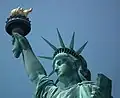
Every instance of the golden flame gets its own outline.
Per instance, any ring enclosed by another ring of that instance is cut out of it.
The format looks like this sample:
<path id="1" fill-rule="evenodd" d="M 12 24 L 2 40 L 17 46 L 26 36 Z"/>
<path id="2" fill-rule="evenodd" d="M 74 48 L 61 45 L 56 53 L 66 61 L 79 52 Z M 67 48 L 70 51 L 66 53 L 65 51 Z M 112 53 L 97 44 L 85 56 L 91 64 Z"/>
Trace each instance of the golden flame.
<path id="1" fill-rule="evenodd" d="M 30 12 L 32 12 L 33 9 L 31 8 L 28 9 L 24 9 L 20 7 L 14 9 L 10 12 L 10 16 L 15 16 L 19 15 L 27 17 Z"/>

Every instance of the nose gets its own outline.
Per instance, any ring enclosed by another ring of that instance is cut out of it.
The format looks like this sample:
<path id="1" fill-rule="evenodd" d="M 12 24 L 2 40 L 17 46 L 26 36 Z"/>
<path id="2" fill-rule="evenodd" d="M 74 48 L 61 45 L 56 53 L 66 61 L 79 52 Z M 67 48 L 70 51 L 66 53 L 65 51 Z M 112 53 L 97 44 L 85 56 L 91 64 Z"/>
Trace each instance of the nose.
<path id="1" fill-rule="evenodd" d="M 55 72 L 58 72 L 59 68 L 58 70 L 58 67 L 55 67 Z"/>

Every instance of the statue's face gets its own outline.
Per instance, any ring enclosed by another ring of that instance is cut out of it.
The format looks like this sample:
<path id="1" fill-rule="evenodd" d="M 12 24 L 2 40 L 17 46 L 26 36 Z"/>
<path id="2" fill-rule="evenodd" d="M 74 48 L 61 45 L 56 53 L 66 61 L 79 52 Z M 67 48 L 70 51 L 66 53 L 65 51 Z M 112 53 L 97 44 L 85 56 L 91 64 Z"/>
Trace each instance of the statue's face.
<path id="1" fill-rule="evenodd" d="M 59 57 L 58 55 L 54 62 L 53 65 L 54 63 L 54 69 L 57 74 L 59 79 L 61 82 L 64 81 L 65 78 L 68 77 L 69 77 L 74 73 L 75 69 L 73 68 L 74 64 L 74 60 L 70 57 L 67 55 L 60 55 Z"/>

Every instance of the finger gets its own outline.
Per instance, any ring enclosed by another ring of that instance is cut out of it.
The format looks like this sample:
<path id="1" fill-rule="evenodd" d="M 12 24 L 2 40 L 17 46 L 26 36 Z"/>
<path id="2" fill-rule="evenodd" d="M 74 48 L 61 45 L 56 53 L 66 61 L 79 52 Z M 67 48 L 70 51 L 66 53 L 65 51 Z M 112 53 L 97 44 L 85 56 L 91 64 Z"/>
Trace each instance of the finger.
<path id="1" fill-rule="evenodd" d="M 18 41 L 17 39 L 14 43 L 13 48 L 12 50 L 15 57 L 18 58 L 20 55 L 22 51 L 22 50 Z"/>
<path id="2" fill-rule="evenodd" d="M 17 33 L 13 33 L 13 35 L 12 35 L 15 40 L 15 41 L 19 39 L 19 36 L 18 38 Z"/>
<path id="3" fill-rule="evenodd" d="M 20 55 L 22 51 L 21 49 L 18 50 L 16 49 L 11 50 L 13 51 L 13 54 L 15 58 L 18 58 Z"/>
<path id="4" fill-rule="evenodd" d="M 15 33 L 14 36 L 20 40 L 23 41 L 27 40 L 26 37 L 23 36 L 18 33 Z"/>
<path id="5" fill-rule="evenodd" d="M 22 36 L 18 33 L 15 33 L 14 31 L 13 35 Z"/>
<path id="6" fill-rule="evenodd" d="M 25 43 L 25 39 L 26 41 L 25 37 L 24 37 L 17 33 L 14 33 L 13 35 L 17 41 L 21 43 Z"/>
<path id="7" fill-rule="evenodd" d="M 26 40 L 26 38 L 18 33 L 13 33 L 13 36 L 19 40 L 21 41 Z"/>
<path id="8" fill-rule="evenodd" d="M 28 42 L 27 44 L 26 40 L 22 39 L 19 39 L 20 47 L 21 45 L 22 49 L 26 50 L 28 47 Z"/>
<path id="9" fill-rule="evenodd" d="M 12 43 L 12 44 L 13 46 L 15 42 L 15 38 L 13 36 L 11 41 Z"/>
<path id="10" fill-rule="evenodd" d="M 21 47 L 21 48 L 25 50 L 29 47 L 30 47 L 29 43 L 27 39 L 21 35 L 17 33 L 14 33 L 14 37 L 18 40 Z"/>

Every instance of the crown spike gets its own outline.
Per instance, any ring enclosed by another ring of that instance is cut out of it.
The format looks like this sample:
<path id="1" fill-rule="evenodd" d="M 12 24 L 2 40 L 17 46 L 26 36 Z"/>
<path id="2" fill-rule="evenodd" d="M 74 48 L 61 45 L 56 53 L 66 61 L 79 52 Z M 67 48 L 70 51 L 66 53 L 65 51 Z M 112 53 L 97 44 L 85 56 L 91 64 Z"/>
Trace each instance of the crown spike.
<path id="1" fill-rule="evenodd" d="M 74 48 L 74 40 L 75 32 L 73 32 L 73 34 L 70 44 L 69 48 L 72 49 Z"/>
<path id="2" fill-rule="evenodd" d="M 49 41 L 42 37 L 46 43 L 48 43 L 51 48 L 54 49 L 55 52 L 57 49 L 54 45 L 52 45 Z"/>
<path id="3" fill-rule="evenodd" d="M 88 42 L 88 40 L 82 47 L 77 50 L 77 53 L 80 54 L 81 53 Z"/>
<path id="4" fill-rule="evenodd" d="M 38 56 L 38 58 L 45 58 L 43 59 L 53 60 L 53 57 L 42 56 Z"/>
<path id="5" fill-rule="evenodd" d="M 59 31 L 57 27 L 58 38 L 59 37 L 60 44 L 62 48 L 65 48 L 65 46 L 61 36 Z"/>

